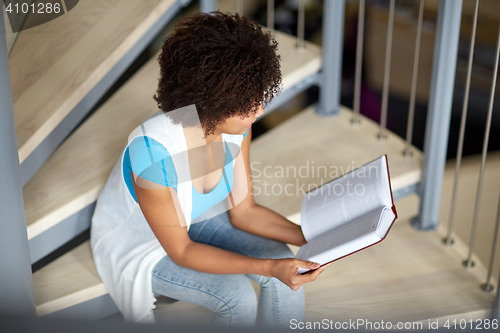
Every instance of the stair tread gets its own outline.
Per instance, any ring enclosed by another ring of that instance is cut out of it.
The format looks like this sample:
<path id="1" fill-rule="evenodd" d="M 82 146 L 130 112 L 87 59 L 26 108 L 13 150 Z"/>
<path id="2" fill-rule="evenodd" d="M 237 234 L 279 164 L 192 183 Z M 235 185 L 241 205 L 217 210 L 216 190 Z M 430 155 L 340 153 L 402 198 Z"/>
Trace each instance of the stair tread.
<path id="1" fill-rule="evenodd" d="M 93 259 L 90 246 L 90 241 L 86 241 L 74 249 L 68 252 L 48 265 L 33 273 L 33 281 L 35 293 L 35 301 L 38 315 L 42 315 L 62 309 L 66 305 L 71 305 L 80 302 L 86 298 L 89 299 L 102 295 L 102 291 L 95 287 L 103 285 L 96 269 Z M 71 294 L 78 299 L 78 302 L 71 300 Z M 78 294 L 79 292 L 87 290 L 86 295 Z M 59 300 L 59 303 L 51 304 L 53 300 Z M 64 300 L 69 296 L 70 300 Z"/>
<path id="2" fill-rule="evenodd" d="M 278 42 L 278 52 L 281 57 L 281 65 L 283 92 L 299 82 L 306 77 L 315 73 L 321 69 L 321 47 L 308 41 L 305 41 L 305 48 L 301 51 L 296 49 L 297 38 L 293 36 L 274 30 L 274 37 Z"/>
<path id="3" fill-rule="evenodd" d="M 128 134 L 137 126 L 158 110 L 156 103 L 152 97 L 156 91 L 159 69 L 155 55 L 95 113 L 80 126 L 48 159 L 23 188 L 29 240 L 39 234 L 95 201 L 107 178 L 127 141 Z M 276 38 L 279 44 L 279 52 L 282 56 L 282 66 L 283 82 L 289 85 L 294 85 L 299 78 L 305 78 L 319 69 L 320 48 L 310 43 L 306 47 L 306 51 L 299 57 L 292 51 L 297 40 L 277 31 Z"/>
<path id="4" fill-rule="evenodd" d="M 127 52 L 170 6 L 174 4 L 176 0 L 149 0 L 145 1 L 123 0 L 89 0 L 79 2 L 76 7 L 58 18 L 39 26 L 20 32 L 9 59 L 19 155 L 21 163 L 86 95 L 99 81 Z"/>
<path id="5" fill-rule="evenodd" d="M 384 154 L 388 155 L 391 183 L 393 192 L 420 181 L 422 160 L 422 153 L 413 146 L 413 156 L 408 159 L 404 157 L 405 141 L 394 133 L 387 131 L 387 140 L 381 142 L 377 138 L 379 128 L 378 124 L 362 115 L 360 124 L 356 127 L 351 124 L 352 112 L 343 106 L 337 116 L 325 117 L 316 115 L 312 105 L 252 142 L 251 156 L 252 170 L 254 177 L 254 192 L 257 202 L 268 206 L 286 217 L 299 212 L 304 194 L 314 188 L 379 157 Z M 276 177 L 267 178 L 270 174 Z M 255 175 L 262 175 L 258 179 Z"/>
<path id="6" fill-rule="evenodd" d="M 494 299 L 494 293 L 484 293 L 479 287 L 486 277 L 486 269 L 480 261 L 473 271 L 464 269 L 461 262 L 467 254 L 467 246 L 457 237 L 454 247 L 445 248 L 441 241 L 446 232 L 446 228 L 443 224 L 435 233 L 419 232 L 410 226 L 409 220 L 418 210 L 418 196 L 413 194 L 396 202 L 401 215 L 384 242 L 336 262 L 330 266 L 315 281 L 304 286 L 306 297 L 305 321 L 320 321 L 324 319 L 340 322 L 359 319 L 369 320 L 373 322 L 421 321 L 424 329 L 428 327 L 428 319 L 438 318 L 441 327 L 447 319 L 468 319 L 488 318 Z M 187 323 L 195 317 L 198 324 L 209 323 L 212 315 L 205 308 L 184 302 L 157 306 L 155 313 L 158 321 L 172 324 Z M 300 215 L 288 216 L 293 222 L 300 222 Z M 295 253 L 298 247 L 292 247 Z"/>
<path id="7" fill-rule="evenodd" d="M 320 278 L 321 282 L 307 285 L 306 290 L 310 301 L 307 305 L 310 318 L 321 319 L 334 307 L 344 309 L 340 319 L 355 318 L 365 318 L 373 321 L 424 320 L 480 310 L 491 309 L 495 295 L 482 292 L 479 287 L 486 277 L 486 269 L 481 262 L 474 271 L 467 271 L 461 263 L 467 252 L 466 246 L 458 238 L 453 248 L 446 248 L 441 241 L 446 231 L 443 225 L 435 232 L 421 232 L 412 228 L 407 217 L 397 221 L 385 240 L 371 249 L 359 252 L 347 260 L 341 260 Z M 417 212 L 419 198 L 413 194 L 406 202 L 410 201 L 414 212 Z M 407 205 L 400 201 L 396 202 L 400 209 Z"/>
<path id="8" fill-rule="evenodd" d="M 386 240 L 375 246 L 338 261 L 329 267 L 316 281 L 305 286 L 306 298 L 306 320 L 333 319 L 339 321 L 351 318 L 362 318 L 374 321 L 417 320 L 451 316 L 455 314 L 491 309 L 495 294 L 482 292 L 478 287 L 483 281 L 486 275 L 486 269 L 479 260 L 474 270 L 465 270 L 461 264 L 463 257 L 467 252 L 465 245 L 458 239 L 453 247 L 445 248 L 441 241 L 445 231 L 444 226 L 432 233 L 420 232 L 412 228 L 409 223 L 409 218 L 418 208 L 418 197 L 406 198 L 397 202 L 401 209 L 402 218 L 397 221 Z M 99 279 L 93 261 L 88 241 L 36 272 L 33 276 L 38 314 L 43 315 L 102 295 L 103 286 Z M 161 316 L 169 316 L 170 311 L 176 312 L 178 307 L 164 307 L 160 310 Z"/>

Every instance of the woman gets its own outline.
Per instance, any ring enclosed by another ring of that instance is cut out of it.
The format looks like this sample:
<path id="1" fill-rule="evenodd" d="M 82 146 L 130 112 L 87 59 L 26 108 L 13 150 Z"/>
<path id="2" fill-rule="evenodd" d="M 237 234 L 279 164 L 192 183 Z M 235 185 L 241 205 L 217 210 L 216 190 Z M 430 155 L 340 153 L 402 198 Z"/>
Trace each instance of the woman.
<path id="1" fill-rule="evenodd" d="M 154 97 L 161 110 L 133 131 L 98 200 L 91 229 L 91 244 L 97 269 L 110 295 L 127 321 L 153 322 L 154 295 L 159 294 L 207 307 L 214 312 L 213 322 L 230 325 L 251 325 L 256 324 L 289 326 L 290 319 L 303 320 L 304 306 L 303 284 L 313 280 L 325 269 L 314 263 L 295 259 L 286 243 L 300 246 L 306 243 L 299 227 L 273 211 L 255 203 L 252 192 L 249 156 L 252 123 L 265 112 L 262 103 L 267 104 L 279 90 L 281 75 L 276 41 L 256 24 L 237 14 L 233 16 L 216 11 L 209 14 L 201 13 L 182 19 L 164 42 L 159 60 L 161 72 L 157 93 Z M 259 304 L 249 278 L 262 285 Z M 312 270 L 301 276 L 296 273 L 299 266 Z"/>

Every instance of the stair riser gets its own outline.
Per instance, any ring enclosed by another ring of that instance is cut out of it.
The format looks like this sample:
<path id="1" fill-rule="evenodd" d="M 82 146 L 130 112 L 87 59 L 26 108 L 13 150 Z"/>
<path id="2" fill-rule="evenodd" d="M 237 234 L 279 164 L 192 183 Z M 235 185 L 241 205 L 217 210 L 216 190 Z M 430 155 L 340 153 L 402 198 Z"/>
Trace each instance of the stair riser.
<path id="1" fill-rule="evenodd" d="M 96 202 L 93 203 L 72 215 L 51 228 L 29 240 L 30 259 L 32 264 L 36 262 L 71 240 L 90 227 L 91 223 L 91 219 L 95 208 Z"/>

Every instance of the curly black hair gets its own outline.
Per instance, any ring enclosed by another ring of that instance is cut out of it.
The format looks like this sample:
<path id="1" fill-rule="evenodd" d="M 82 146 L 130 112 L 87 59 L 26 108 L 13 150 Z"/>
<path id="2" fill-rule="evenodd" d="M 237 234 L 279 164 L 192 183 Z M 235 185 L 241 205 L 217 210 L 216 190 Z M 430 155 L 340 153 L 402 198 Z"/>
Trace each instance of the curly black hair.
<path id="1" fill-rule="evenodd" d="M 160 75 L 157 93 L 153 96 L 159 107 L 164 113 L 195 103 L 201 124 L 207 136 L 212 134 L 217 125 L 223 123 L 230 116 L 239 115 L 243 118 L 256 111 L 260 104 L 267 105 L 281 90 L 280 56 L 277 52 L 278 45 L 269 32 L 257 24 L 238 14 L 233 15 L 216 11 L 209 13 L 202 12 L 182 18 L 169 36 L 165 38 L 158 60 L 160 65 Z"/>

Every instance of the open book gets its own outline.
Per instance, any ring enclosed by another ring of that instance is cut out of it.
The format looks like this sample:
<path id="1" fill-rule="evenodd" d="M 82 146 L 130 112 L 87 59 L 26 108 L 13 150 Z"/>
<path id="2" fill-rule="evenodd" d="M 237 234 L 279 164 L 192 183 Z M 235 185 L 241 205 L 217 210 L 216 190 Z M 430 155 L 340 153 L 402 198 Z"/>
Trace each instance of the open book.
<path id="1" fill-rule="evenodd" d="M 316 262 L 323 265 L 341 258 L 377 243 L 384 239 L 397 217 L 396 211 L 393 200 L 387 158 L 386 154 L 379 158 L 362 166 L 357 169 L 319 187 L 307 193 L 303 199 L 301 209 L 301 228 L 307 243 L 299 249 L 296 258 Z M 309 269 L 299 268 L 298 273 L 304 273 Z"/>

